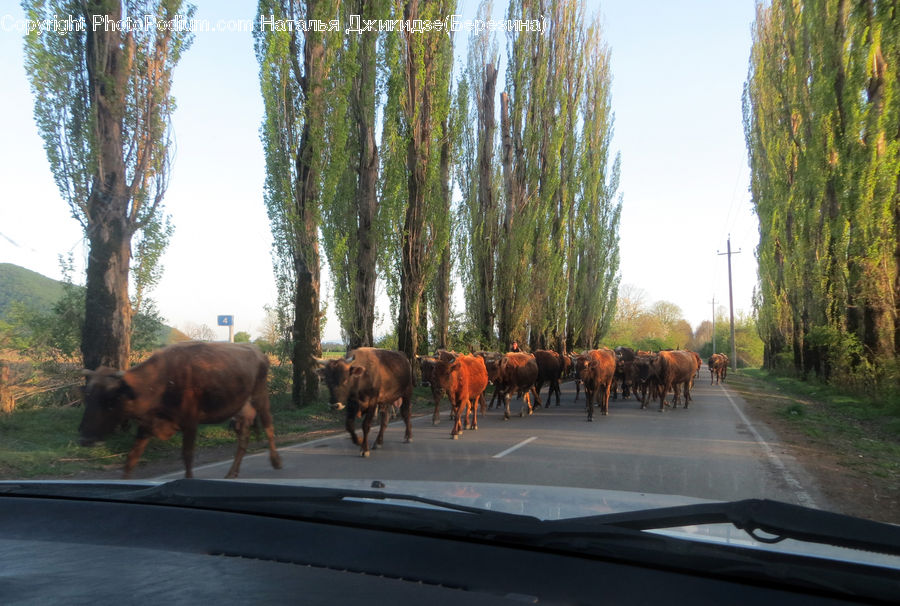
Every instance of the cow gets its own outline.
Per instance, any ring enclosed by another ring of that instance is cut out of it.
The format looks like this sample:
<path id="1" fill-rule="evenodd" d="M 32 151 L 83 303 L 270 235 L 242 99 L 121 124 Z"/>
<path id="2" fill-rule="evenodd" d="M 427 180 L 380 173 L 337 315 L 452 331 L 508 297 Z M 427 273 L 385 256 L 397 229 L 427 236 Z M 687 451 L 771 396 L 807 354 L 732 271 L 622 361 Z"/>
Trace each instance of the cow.
<path id="1" fill-rule="evenodd" d="M 636 397 L 638 397 L 641 403 L 640 409 L 646 409 L 649 401 L 656 398 L 659 384 L 656 365 L 654 363 L 658 355 L 650 352 L 641 351 L 637 354 L 633 363 L 634 388 Z"/>
<path id="2" fill-rule="evenodd" d="M 453 362 L 437 361 L 434 367 L 433 375 L 435 382 L 447 393 L 450 400 L 455 420 L 450 436 L 455 439 L 462 435 L 462 430 L 469 427 L 473 430 L 477 430 L 477 410 L 479 403 L 483 408 L 483 395 L 488 383 L 488 375 L 484 360 L 480 357 L 472 355 L 460 355 Z M 471 410 L 473 420 L 469 426 L 469 414 Z"/>
<path id="3" fill-rule="evenodd" d="M 127 420 L 135 420 L 138 426 L 136 439 L 126 459 L 123 477 L 128 478 L 138 462 L 151 437 L 167 440 L 180 430 L 182 434 L 182 453 L 186 478 L 191 478 L 198 425 L 219 423 L 232 419 L 238 442 L 237 452 L 226 478 L 237 478 L 242 459 L 248 447 L 251 427 L 257 421 L 264 428 L 268 442 L 270 463 L 276 469 L 281 469 L 281 459 L 275 447 L 273 424 L 267 388 L 268 360 L 255 346 L 248 344 L 185 342 L 172 345 L 156 352 L 148 359 L 124 372 L 106 367 L 81 372 L 86 378 L 84 389 L 84 412 L 79 427 L 81 446 L 89 446 L 101 440 Z"/>
<path id="4" fill-rule="evenodd" d="M 361 447 L 360 456 L 367 458 L 370 454 L 368 436 L 372 421 L 378 409 L 382 409 L 380 430 L 372 449 L 383 445 L 383 435 L 387 425 L 389 405 L 400 399 L 400 413 L 406 425 L 405 442 L 412 442 L 410 410 L 413 385 L 411 364 L 402 352 L 366 347 L 362 347 L 349 351 L 345 358 L 327 361 L 319 360 L 321 376 L 329 390 L 329 400 L 333 409 L 338 410 L 346 408 L 346 428 L 353 443 Z M 356 416 L 363 417 L 361 441 L 355 430 Z"/>
<path id="5" fill-rule="evenodd" d="M 699 378 L 702 365 L 702 360 L 701 356 L 697 353 L 693 351 L 689 350 L 683 350 L 690 354 L 693 358 L 696 370 L 695 374 L 695 378 Z M 691 389 L 693 386 L 693 380 L 691 383 Z"/>
<path id="6" fill-rule="evenodd" d="M 713 380 L 714 378 L 717 385 L 721 379 L 723 383 L 727 373 L 728 358 L 726 355 L 722 354 L 713 353 L 708 360 L 708 367 L 710 372 L 711 380 L 710 384 L 713 385 Z"/>
<path id="7" fill-rule="evenodd" d="M 502 356 L 498 365 L 498 382 L 505 405 L 504 420 L 508 420 L 510 416 L 510 401 L 513 391 L 517 392 L 519 396 L 524 398 L 523 406 L 520 410 L 520 417 L 525 416 L 524 411 L 527 404 L 528 415 L 532 415 L 533 409 L 531 395 L 539 406 L 541 401 L 534 388 L 538 375 L 538 367 L 535 359 L 532 354 L 510 352 Z"/>
<path id="8" fill-rule="evenodd" d="M 556 393 L 556 406 L 560 406 L 560 380 L 565 366 L 563 361 L 565 357 L 554 351 L 538 349 L 533 353 L 538 367 L 538 376 L 535 385 L 536 394 L 539 394 L 545 382 L 549 382 L 548 395 L 548 407 L 551 396 Z"/>
<path id="9" fill-rule="evenodd" d="M 680 395 L 679 388 L 683 386 L 684 394 L 684 406 L 686 410 L 691 399 L 690 389 L 696 369 L 695 360 L 691 352 L 680 351 L 660 351 L 653 364 L 657 370 L 659 385 L 659 393 L 660 407 L 658 411 L 662 412 L 667 404 L 665 400 L 669 390 L 673 390 L 673 408 L 677 408 Z"/>
<path id="10" fill-rule="evenodd" d="M 589 422 L 593 420 L 594 401 L 599 397 L 599 406 L 601 410 L 601 415 L 608 415 L 608 402 L 616 368 L 616 357 L 613 351 L 606 348 L 596 350 L 592 350 L 578 358 L 577 365 L 579 375 L 585 387 L 587 418 Z"/>
<path id="11" fill-rule="evenodd" d="M 445 391 L 433 380 L 433 371 L 436 363 L 440 361 L 451 362 L 455 359 L 456 355 L 444 350 L 438 350 L 434 357 L 424 356 L 416 356 L 419 365 L 422 381 L 428 383 L 430 388 L 434 405 L 432 424 L 437 425 L 440 421 L 440 403 Z"/>
<path id="12" fill-rule="evenodd" d="M 618 400 L 618 386 L 621 385 L 623 398 L 627 398 L 630 394 L 633 388 L 634 382 L 634 372 L 633 363 L 636 356 L 634 350 L 623 346 L 618 346 L 614 351 L 616 359 L 616 371 L 611 393 L 614 400 Z"/>
<path id="13" fill-rule="evenodd" d="M 489 403 L 487 409 L 493 408 L 495 400 L 499 408 L 499 401 L 503 394 L 503 390 L 498 378 L 499 367 L 499 363 L 502 357 L 502 353 L 487 351 L 476 351 L 473 355 L 480 357 L 484 360 L 485 366 L 487 370 L 489 382 L 495 386 Z M 485 412 L 482 401 L 482 413 Z"/>

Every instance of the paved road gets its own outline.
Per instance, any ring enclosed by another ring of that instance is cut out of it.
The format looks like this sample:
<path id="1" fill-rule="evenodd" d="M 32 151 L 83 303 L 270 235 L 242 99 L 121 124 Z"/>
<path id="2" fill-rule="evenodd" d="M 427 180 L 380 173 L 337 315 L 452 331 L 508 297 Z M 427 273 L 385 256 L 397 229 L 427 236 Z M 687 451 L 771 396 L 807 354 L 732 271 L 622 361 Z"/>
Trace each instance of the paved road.
<path id="1" fill-rule="evenodd" d="M 404 445 L 402 423 L 394 423 L 386 429 L 384 446 L 363 460 L 346 434 L 282 448 L 283 470 L 272 470 L 265 453 L 247 457 L 242 464 L 241 478 L 347 478 L 365 480 L 422 480 L 524 484 L 594 488 L 728 500 L 744 498 L 769 498 L 823 508 L 824 500 L 798 463 L 784 453 L 766 427 L 748 421 L 743 400 L 725 387 L 709 385 L 706 371 L 695 383 L 691 407 L 658 413 L 654 405 L 643 411 L 633 399 L 610 401 L 610 415 L 586 422 L 583 393 L 576 404 L 573 382 L 564 383 L 562 405 L 540 410 L 528 418 L 515 417 L 520 402 L 512 402 L 513 419 L 503 422 L 501 413 L 491 409 L 480 421 L 478 432 L 467 431 L 460 440 L 451 440 L 445 399 L 441 424 L 432 427 L 430 414 L 413 420 L 413 442 Z M 195 468 L 195 477 L 222 478 L 231 460 Z M 158 478 L 168 479 L 182 476 L 180 472 Z"/>

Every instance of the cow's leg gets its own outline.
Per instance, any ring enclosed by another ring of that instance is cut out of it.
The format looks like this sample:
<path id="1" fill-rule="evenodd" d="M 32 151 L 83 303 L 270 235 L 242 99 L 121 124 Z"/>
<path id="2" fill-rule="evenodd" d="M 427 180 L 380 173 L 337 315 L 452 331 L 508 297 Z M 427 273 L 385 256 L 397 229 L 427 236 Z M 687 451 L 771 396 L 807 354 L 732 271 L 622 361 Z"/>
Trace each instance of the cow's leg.
<path id="1" fill-rule="evenodd" d="M 457 439 L 463 435 L 463 425 L 467 422 L 468 410 L 468 400 L 458 397 L 453 406 L 456 415 L 456 419 L 454 425 L 451 435 L 454 440 Z"/>
<path id="2" fill-rule="evenodd" d="M 132 471 L 136 465 L 147 445 L 151 436 L 150 430 L 143 427 L 138 427 L 135 441 L 127 457 L 123 475 L 123 479 L 129 478 Z"/>
<path id="3" fill-rule="evenodd" d="M 378 407 L 380 410 L 375 414 L 379 414 L 380 424 L 379 431 L 372 449 L 377 449 L 383 445 L 383 438 L 385 430 L 389 422 L 393 415 L 389 414 L 389 411 L 393 411 L 394 407 L 393 403 L 387 405 L 387 410 L 382 406 Z"/>
<path id="4" fill-rule="evenodd" d="M 470 430 L 477 431 L 478 428 L 477 423 L 478 405 L 480 401 L 482 408 L 482 415 L 484 411 L 483 408 L 484 404 L 483 397 L 483 392 L 472 405 L 472 422 L 470 426 Z"/>
<path id="5" fill-rule="evenodd" d="M 350 434 L 353 445 L 360 445 L 359 438 L 355 430 L 355 419 L 359 411 L 359 406 L 358 402 L 350 401 L 345 409 L 345 428 Z"/>
<path id="6" fill-rule="evenodd" d="M 372 422 L 378 406 L 376 402 L 368 402 L 365 404 L 361 402 L 360 407 L 364 411 L 363 415 L 362 428 L 361 449 L 360 456 L 364 457 L 368 457 L 370 453 L 368 441 L 368 437 Z"/>
<path id="7" fill-rule="evenodd" d="M 182 427 L 182 456 L 185 468 L 185 478 L 193 478 L 192 468 L 197 430 L 197 424 L 192 424 L 189 426 Z"/>
<path id="8" fill-rule="evenodd" d="M 592 422 L 593 418 L 594 399 L 595 389 L 588 389 L 587 384 L 585 387 L 587 417 L 587 422 Z"/>
<path id="9" fill-rule="evenodd" d="M 232 465 L 225 477 L 228 478 L 234 478 L 238 477 L 239 470 L 242 459 L 249 445 L 249 441 L 250 433 L 253 421 L 256 415 L 256 411 L 248 401 L 240 411 L 234 417 L 234 426 L 237 437 L 238 445 L 234 460 Z"/>
<path id="10" fill-rule="evenodd" d="M 609 401 L 609 396 L 610 386 L 611 385 L 607 384 L 606 388 L 601 394 L 602 400 L 601 413 L 604 417 L 608 415 Z"/>
<path id="11" fill-rule="evenodd" d="M 510 408 L 511 390 L 504 392 L 503 398 L 505 405 L 504 420 L 510 420 Z"/>
<path id="12" fill-rule="evenodd" d="M 409 443 L 412 441 L 411 420 L 411 398 L 412 396 L 411 391 L 402 397 L 400 410 L 401 416 L 405 424 L 405 430 L 404 443 Z"/>
<path id="13" fill-rule="evenodd" d="M 255 394 L 251 399 L 251 404 L 256 411 L 257 417 L 265 432 L 268 445 L 269 453 L 270 463 L 274 469 L 281 469 L 282 465 L 281 459 L 276 447 L 274 437 L 273 417 L 272 417 L 268 393 L 268 388 L 266 382 L 262 381 Z"/>
<path id="14" fill-rule="evenodd" d="M 435 393 L 435 389 L 432 389 L 432 393 L 434 402 L 434 407 L 432 423 L 435 425 L 439 424 L 440 419 L 440 415 L 439 408 L 442 394 L 441 392 Z"/>

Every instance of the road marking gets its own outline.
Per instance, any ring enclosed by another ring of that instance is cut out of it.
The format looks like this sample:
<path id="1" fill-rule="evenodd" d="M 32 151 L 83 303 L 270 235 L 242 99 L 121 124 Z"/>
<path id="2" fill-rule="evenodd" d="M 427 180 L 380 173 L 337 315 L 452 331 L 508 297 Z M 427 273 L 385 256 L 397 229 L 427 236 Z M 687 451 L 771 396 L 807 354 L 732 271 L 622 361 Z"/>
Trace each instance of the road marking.
<path id="1" fill-rule="evenodd" d="M 817 507 L 812 497 L 802 487 L 800 483 L 789 471 L 781 459 L 777 456 L 772 448 L 763 438 L 740 409 L 726 389 L 721 384 L 719 386 L 742 421 L 749 430 L 757 442 L 763 450 L 765 455 L 776 469 L 778 469 L 786 483 L 792 488 L 800 504 L 807 507 L 813 508 Z"/>
<path id="2" fill-rule="evenodd" d="M 501 458 L 515 451 L 533 441 L 537 439 L 537 436 L 533 436 L 493 456 L 493 458 Z"/>

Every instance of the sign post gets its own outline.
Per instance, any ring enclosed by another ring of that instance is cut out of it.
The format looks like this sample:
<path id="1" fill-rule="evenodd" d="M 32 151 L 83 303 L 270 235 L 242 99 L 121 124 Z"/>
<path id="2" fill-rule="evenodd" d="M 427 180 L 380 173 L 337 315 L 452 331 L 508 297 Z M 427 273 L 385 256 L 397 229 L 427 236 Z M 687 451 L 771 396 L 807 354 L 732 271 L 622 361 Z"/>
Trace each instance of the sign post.
<path id="1" fill-rule="evenodd" d="M 234 341 L 233 326 L 234 328 L 234 319 L 233 315 L 217 315 L 217 326 L 227 326 L 229 329 L 229 342 L 233 343 Z"/>

